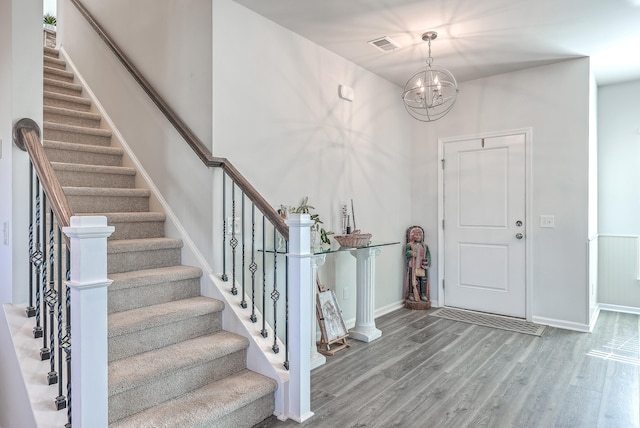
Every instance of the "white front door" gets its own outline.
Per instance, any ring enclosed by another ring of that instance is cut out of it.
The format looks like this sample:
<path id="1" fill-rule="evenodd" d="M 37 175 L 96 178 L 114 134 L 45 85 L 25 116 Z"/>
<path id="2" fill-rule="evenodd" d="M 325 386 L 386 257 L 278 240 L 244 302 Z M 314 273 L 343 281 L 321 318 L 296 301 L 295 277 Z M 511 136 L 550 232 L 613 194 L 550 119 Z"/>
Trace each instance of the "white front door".
<path id="1" fill-rule="evenodd" d="M 526 314 L 525 194 L 526 186 L 525 151 L 525 133 L 505 136 L 446 142 L 444 148 L 444 305 L 523 318 Z"/>

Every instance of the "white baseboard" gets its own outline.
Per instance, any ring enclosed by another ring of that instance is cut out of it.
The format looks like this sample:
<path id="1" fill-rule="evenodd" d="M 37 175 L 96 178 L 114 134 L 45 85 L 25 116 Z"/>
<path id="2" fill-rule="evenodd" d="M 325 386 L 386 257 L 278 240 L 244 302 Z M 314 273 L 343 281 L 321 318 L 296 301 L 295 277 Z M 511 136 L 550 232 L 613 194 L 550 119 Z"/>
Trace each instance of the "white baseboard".
<path id="1" fill-rule="evenodd" d="M 548 318 L 545 317 L 533 316 L 531 321 L 534 323 L 545 325 L 556 328 L 581 332 L 591 332 L 590 324 L 579 323 L 563 320 Z"/>
<path id="2" fill-rule="evenodd" d="M 598 306 L 599 306 L 599 310 L 604 310 L 608 311 L 626 313 L 640 315 L 640 308 L 636 307 L 631 307 L 619 305 L 607 304 L 600 303 Z"/>

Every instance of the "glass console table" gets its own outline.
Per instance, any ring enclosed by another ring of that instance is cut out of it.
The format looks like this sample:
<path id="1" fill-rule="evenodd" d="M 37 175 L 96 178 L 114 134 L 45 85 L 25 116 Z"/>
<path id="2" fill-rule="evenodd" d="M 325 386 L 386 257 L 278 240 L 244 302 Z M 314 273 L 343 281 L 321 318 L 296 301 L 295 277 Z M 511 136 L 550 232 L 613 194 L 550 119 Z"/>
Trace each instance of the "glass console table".
<path id="1" fill-rule="evenodd" d="M 341 247 L 333 246 L 325 248 L 314 248 L 311 257 L 311 270 L 312 298 L 310 304 L 310 313 L 315 314 L 316 296 L 317 290 L 316 281 L 317 269 L 325 263 L 327 254 L 349 252 L 356 260 L 356 317 L 355 326 L 349 330 L 349 337 L 361 341 L 370 342 L 381 337 L 382 333 L 375 325 L 375 257 L 379 256 L 385 246 L 396 245 L 401 242 L 385 242 L 371 241 L 368 246 L 356 247 Z M 311 369 L 321 366 L 326 362 L 325 356 L 317 352 L 316 340 L 312 340 L 311 351 Z M 316 339 L 316 323 L 312 323 L 311 337 Z M 273 251 L 266 250 L 272 254 Z"/>
<path id="2" fill-rule="evenodd" d="M 381 254 L 383 247 L 393 245 L 399 244 L 399 242 L 382 242 L 372 241 L 368 246 L 358 247 L 336 247 L 324 249 L 317 249 L 313 251 L 312 264 L 312 275 L 314 285 L 317 268 L 323 265 L 327 254 L 342 252 L 349 252 L 352 256 L 356 258 L 356 317 L 355 326 L 349 330 L 350 337 L 354 339 L 366 342 L 370 342 L 381 337 L 381 331 L 376 328 L 374 319 L 375 291 L 375 257 Z M 315 293 L 313 301 L 315 302 Z"/>

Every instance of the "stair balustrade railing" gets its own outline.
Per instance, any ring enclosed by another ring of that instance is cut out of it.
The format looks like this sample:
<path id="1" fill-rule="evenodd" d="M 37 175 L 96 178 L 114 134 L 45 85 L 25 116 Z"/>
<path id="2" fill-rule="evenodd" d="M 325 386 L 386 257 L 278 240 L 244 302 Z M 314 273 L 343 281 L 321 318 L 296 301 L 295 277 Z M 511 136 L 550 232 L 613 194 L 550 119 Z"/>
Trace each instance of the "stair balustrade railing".
<path id="1" fill-rule="evenodd" d="M 289 227 L 281 216 L 236 168 L 228 159 L 214 156 L 208 148 L 166 102 L 83 4 L 80 0 L 70 0 L 120 62 L 206 166 L 222 169 L 222 205 L 220 213 L 222 226 L 221 250 L 222 254 L 221 280 L 229 283 L 229 292 L 239 297 L 239 305 L 246 310 L 246 316 L 252 323 L 261 323 L 260 334 L 264 339 L 272 332 L 271 352 L 282 355 L 282 364 L 289 372 L 289 380 L 290 400 L 285 406 L 294 419 L 308 418 L 310 413 L 309 404 L 309 366 L 311 339 L 309 335 L 313 314 L 307 313 L 311 303 L 311 283 L 310 272 L 306 267 L 310 262 L 308 235 L 309 225 L 302 219 L 302 227 L 307 229 L 302 238 L 296 233 L 295 251 L 289 243 Z M 293 295 L 295 300 L 301 299 L 309 301 L 291 301 Z M 285 349 L 281 350 L 280 342 L 284 344 Z M 295 267 L 290 266 L 293 257 Z M 295 282 L 292 289 L 292 277 Z"/>
<path id="2" fill-rule="evenodd" d="M 75 217 L 41 143 L 39 126 L 32 119 L 21 119 L 14 124 L 13 131 L 14 144 L 29 155 L 29 253 L 29 294 L 26 316 L 34 318 L 33 338 L 42 342 L 39 357 L 42 361 L 49 360 L 49 372 L 45 373 L 48 385 L 57 384 L 57 396 L 52 399 L 57 410 L 67 409 L 67 427 L 71 427 L 72 418 L 80 426 L 107 427 L 107 374 L 106 287 L 111 283 L 106 278 L 106 239 L 114 229 L 106 227 L 106 217 Z M 96 313 L 101 306 L 104 311 L 103 320 L 97 322 L 85 321 L 86 313 L 99 317 Z M 72 407 L 72 392 L 77 397 L 82 397 L 81 406 Z M 96 268 L 101 262 L 105 269 Z M 92 394 L 84 394 L 89 389 Z"/>

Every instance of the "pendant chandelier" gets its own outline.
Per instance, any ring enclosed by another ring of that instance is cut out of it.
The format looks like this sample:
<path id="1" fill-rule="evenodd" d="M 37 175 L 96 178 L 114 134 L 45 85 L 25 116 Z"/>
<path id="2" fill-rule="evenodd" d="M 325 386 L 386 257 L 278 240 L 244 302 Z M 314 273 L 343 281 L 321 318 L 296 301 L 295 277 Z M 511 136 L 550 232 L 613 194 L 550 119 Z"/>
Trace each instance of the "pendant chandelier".
<path id="1" fill-rule="evenodd" d="M 456 81 L 454 77 L 448 70 L 432 66 L 433 59 L 431 55 L 431 41 L 437 37 L 436 31 L 429 31 L 422 34 L 422 39 L 428 42 L 428 57 L 426 61 L 426 66 L 417 71 L 406 83 L 404 89 L 402 96 L 405 107 L 409 114 L 416 119 L 425 122 L 431 122 L 439 119 L 448 113 L 454 106 L 457 96 L 458 90 Z"/>

